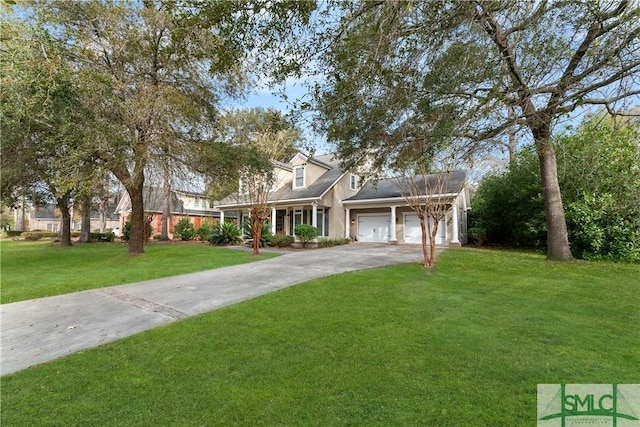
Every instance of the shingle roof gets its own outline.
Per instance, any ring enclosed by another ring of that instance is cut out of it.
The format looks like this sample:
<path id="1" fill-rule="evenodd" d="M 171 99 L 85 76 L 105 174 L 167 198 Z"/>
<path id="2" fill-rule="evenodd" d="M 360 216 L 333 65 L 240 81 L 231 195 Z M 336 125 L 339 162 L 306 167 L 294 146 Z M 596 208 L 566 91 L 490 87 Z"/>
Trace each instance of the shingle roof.
<path id="1" fill-rule="evenodd" d="M 163 189 L 158 187 L 145 187 L 143 192 L 144 206 L 145 211 L 150 212 L 163 212 Z M 170 212 L 175 213 L 186 213 L 183 202 L 179 199 L 174 191 L 171 191 L 170 196 Z"/>
<path id="2" fill-rule="evenodd" d="M 159 187 L 149 186 L 145 186 L 143 190 L 143 200 L 145 212 L 163 212 L 163 189 Z M 175 192 L 191 194 L 199 194 L 176 190 L 172 190 L 170 194 L 170 212 L 174 214 L 186 214 L 191 213 L 190 210 L 185 208 L 183 203 Z M 123 195 L 123 199 L 117 209 L 125 211 L 131 210 L 131 201 L 126 191 Z"/>
<path id="3" fill-rule="evenodd" d="M 460 192 L 464 186 L 466 179 L 466 173 L 463 171 L 453 171 L 436 174 L 418 176 L 415 180 L 416 188 L 434 188 L 437 184 L 440 188 L 439 194 L 456 194 Z M 388 178 L 372 182 L 367 182 L 356 195 L 345 200 L 346 202 L 351 201 L 359 201 L 376 199 L 399 198 L 403 197 L 402 193 L 392 178 Z"/>
<path id="4" fill-rule="evenodd" d="M 278 193 L 278 199 L 281 200 L 319 198 L 334 185 L 343 174 L 345 172 L 337 167 L 327 171 L 319 178 L 306 188 L 300 188 L 296 189 L 292 188 L 291 180 L 284 184 L 285 191 Z"/>
<path id="5" fill-rule="evenodd" d="M 338 180 L 344 173 L 340 167 L 338 162 L 334 159 L 332 154 L 326 154 L 308 159 L 313 162 L 329 169 L 322 176 L 305 188 L 300 188 L 294 189 L 291 180 L 284 182 L 277 193 L 272 193 L 271 200 L 283 201 L 313 199 L 319 198 L 327 192 Z M 223 206 L 248 203 L 248 201 L 243 202 L 243 198 L 236 192 L 222 199 L 217 205 Z M 292 170 L 292 166 L 288 163 L 284 166 L 289 166 L 288 170 Z"/>

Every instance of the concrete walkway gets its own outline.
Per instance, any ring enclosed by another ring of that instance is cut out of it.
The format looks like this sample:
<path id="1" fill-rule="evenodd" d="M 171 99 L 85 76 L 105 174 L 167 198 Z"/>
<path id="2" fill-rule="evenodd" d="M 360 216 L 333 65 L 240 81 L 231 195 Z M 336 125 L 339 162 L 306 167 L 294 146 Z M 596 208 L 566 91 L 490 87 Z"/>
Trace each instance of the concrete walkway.
<path id="1" fill-rule="evenodd" d="M 397 245 L 352 244 L 338 247 L 287 253 L 279 257 L 263 261 L 201 272 L 32 300 L 0 305 L 0 373 L 4 375 L 179 320 L 317 278 L 351 271 L 421 260 L 421 246 Z"/>

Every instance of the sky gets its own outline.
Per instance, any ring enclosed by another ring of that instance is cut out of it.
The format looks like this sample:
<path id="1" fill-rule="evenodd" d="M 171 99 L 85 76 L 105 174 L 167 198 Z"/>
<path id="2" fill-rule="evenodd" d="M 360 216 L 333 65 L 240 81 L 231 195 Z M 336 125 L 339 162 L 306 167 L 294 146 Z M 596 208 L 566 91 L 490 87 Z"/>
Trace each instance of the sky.
<path id="1" fill-rule="evenodd" d="M 261 88 L 254 88 L 245 99 L 230 102 L 230 107 L 237 109 L 247 109 L 260 107 L 266 109 L 272 108 L 277 109 L 286 114 L 293 110 L 293 102 L 304 97 L 307 91 L 302 80 L 288 79 L 284 91 L 288 99 L 288 101 L 276 94 L 277 89 Z M 305 141 L 301 151 L 308 153 L 309 149 L 306 147 L 312 147 L 316 151 L 313 153 L 318 155 L 330 153 L 334 151 L 332 147 L 327 141 L 325 136 L 316 134 L 311 128 L 310 123 L 301 123 L 297 124 L 302 130 Z"/>

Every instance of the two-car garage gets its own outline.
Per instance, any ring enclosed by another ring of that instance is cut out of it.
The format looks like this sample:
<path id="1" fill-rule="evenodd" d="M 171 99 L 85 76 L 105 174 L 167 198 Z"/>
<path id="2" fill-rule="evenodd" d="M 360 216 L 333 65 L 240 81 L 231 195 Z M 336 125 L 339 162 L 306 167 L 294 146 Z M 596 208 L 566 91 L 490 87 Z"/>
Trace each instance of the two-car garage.
<path id="1" fill-rule="evenodd" d="M 357 232 L 359 242 L 383 243 L 387 243 L 390 238 L 391 216 L 383 214 L 362 214 L 357 216 Z M 405 213 L 403 216 L 403 232 L 402 234 L 404 243 L 421 244 L 421 229 L 418 217 L 415 213 Z M 446 244 L 446 226 L 443 219 L 439 224 L 436 244 Z"/>

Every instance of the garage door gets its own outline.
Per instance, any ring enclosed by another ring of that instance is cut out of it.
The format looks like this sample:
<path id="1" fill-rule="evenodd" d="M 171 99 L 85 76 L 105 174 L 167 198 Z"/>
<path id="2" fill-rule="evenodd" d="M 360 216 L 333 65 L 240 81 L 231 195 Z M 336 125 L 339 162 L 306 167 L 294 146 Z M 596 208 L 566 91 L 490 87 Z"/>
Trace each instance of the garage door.
<path id="1" fill-rule="evenodd" d="M 390 215 L 380 215 L 378 216 L 358 216 L 358 241 L 363 242 L 382 242 L 386 243 L 390 238 Z"/>
<path id="2" fill-rule="evenodd" d="M 406 214 L 404 217 L 404 243 L 414 243 L 419 244 L 423 241 L 421 239 L 422 234 L 418 216 L 415 214 Z M 446 244 L 446 225 L 444 219 L 440 221 L 437 232 L 436 244 Z M 434 219 L 429 219 L 432 224 Z M 430 241 L 428 237 L 426 241 Z"/>

